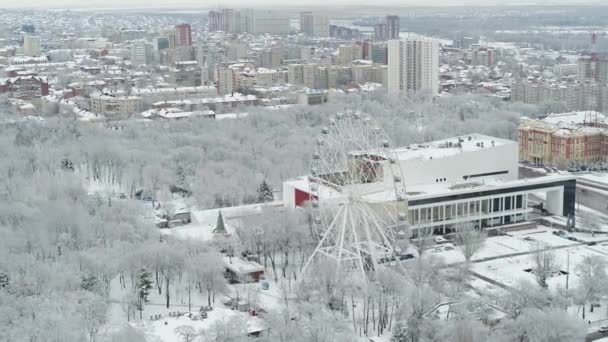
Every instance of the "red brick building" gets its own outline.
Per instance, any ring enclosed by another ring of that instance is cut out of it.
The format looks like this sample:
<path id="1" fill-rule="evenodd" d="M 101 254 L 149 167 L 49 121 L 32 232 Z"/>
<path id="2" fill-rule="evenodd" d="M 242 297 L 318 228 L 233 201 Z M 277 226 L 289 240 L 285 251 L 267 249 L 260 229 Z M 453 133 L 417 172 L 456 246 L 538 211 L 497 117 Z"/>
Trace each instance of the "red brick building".
<path id="1" fill-rule="evenodd" d="M 20 99 L 28 99 L 37 98 L 49 95 L 49 84 L 45 77 L 35 76 L 29 75 L 31 76 L 21 76 L 5 79 L 0 79 L 0 94 L 8 93 L 10 97 Z"/>
<path id="2" fill-rule="evenodd" d="M 192 46 L 192 41 L 191 26 L 188 24 L 179 24 L 181 25 L 176 25 L 177 35 L 177 45 L 180 46 Z"/>

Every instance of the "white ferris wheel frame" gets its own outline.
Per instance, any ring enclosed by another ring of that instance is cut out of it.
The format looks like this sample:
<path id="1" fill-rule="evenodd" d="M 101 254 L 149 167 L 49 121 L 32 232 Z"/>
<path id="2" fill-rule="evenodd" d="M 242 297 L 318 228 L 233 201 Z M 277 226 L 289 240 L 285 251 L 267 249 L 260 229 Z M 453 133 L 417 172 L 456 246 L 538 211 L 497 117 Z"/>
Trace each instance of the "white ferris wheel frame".
<path id="1" fill-rule="evenodd" d="M 395 154 L 390 150 L 386 133 L 377 123 L 368 116 L 359 112 L 348 111 L 332 116 L 316 141 L 317 148 L 314 152 L 309 180 L 309 191 L 313 225 L 319 242 L 303 268 L 303 274 L 320 255 L 336 262 L 336 277 L 345 277 L 353 269 L 358 269 L 367 280 L 373 279 L 374 272 L 382 261 L 393 260 L 395 256 L 395 245 L 400 231 L 409 236 L 407 229 L 407 200 L 402 169 Z M 368 187 L 381 184 L 380 191 L 392 192 L 390 203 L 372 205 L 362 197 L 370 192 Z M 341 198 L 338 200 L 326 199 L 321 193 L 323 189 Z"/>

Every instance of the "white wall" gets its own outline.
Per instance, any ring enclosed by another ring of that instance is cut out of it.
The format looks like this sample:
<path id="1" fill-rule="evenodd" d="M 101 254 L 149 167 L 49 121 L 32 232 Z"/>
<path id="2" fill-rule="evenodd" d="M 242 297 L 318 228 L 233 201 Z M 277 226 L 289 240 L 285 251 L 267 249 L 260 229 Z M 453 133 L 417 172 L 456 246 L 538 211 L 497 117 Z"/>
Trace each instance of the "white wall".
<path id="1" fill-rule="evenodd" d="M 390 40 L 388 43 L 388 82 L 387 89 L 389 94 L 396 95 L 400 94 L 400 65 L 401 67 L 400 58 L 400 40 Z"/>
<path id="2" fill-rule="evenodd" d="M 559 190 L 548 191 L 546 195 L 546 210 L 550 213 L 554 215 L 563 215 L 563 201 L 564 193 L 563 188 Z"/>
<path id="3" fill-rule="evenodd" d="M 462 178 L 466 175 L 478 174 L 508 170 L 508 174 L 493 176 L 472 178 L 467 181 L 484 182 L 482 181 L 487 178 L 495 179 L 499 178 L 506 181 L 514 180 L 518 179 L 518 151 L 516 143 L 508 143 L 506 144 L 482 149 L 474 151 L 468 151 L 441 158 L 427 159 L 429 158 L 405 160 L 400 161 L 402 171 L 406 186 L 414 185 L 437 184 L 436 179 L 446 178 L 445 184 L 468 182 Z"/>

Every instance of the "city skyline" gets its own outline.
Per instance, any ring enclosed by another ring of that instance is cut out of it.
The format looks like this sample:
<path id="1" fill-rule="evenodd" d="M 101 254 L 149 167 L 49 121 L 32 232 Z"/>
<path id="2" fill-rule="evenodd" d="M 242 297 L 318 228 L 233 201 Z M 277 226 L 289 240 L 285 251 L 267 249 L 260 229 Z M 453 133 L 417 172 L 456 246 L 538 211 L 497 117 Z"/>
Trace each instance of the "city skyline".
<path id="1" fill-rule="evenodd" d="M 274 8 L 289 9 L 295 8 L 300 9 L 308 7 L 327 7 L 325 2 L 321 0 L 307 0 L 306 5 L 291 3 L 287 4 L 283 1 L 273 0 L 257 0 L 253 1 L 239 0 L 230 0 L 218 1 L 213 4 L 203 4 L 195 0 L 181 0 L 175 1 L 157 0 L 152 3 L 145 0 L 127 0 L 123 1 L 113 0 L 95 0 L 89 1 L 84 5 L 82 1 L 72 0 L 61 0 L 50 3 L 44 0 L 34 0 L 24 1 L 8 0 L 1 7 L 6 8 L 60 8 L 93 9 L 131 8 L 135 9 L 155 7 L 160 8 L 200 8 L 204 9 L 213 8 L 248 7 L 259 8 L 271 6 Z M 507 3 L 499 0 L 443 0 L 420 4 L 418 0 L 385 0 L 372 3 L 361 0 L 335 0 L 332 7 L 348 6 L 353 7 L 366 7 L 375 8 L 388 6 L 397 8 L 408 7 L 438 7 L 447 6 L 451 7 L 472 6 L 527 6 L 568 5 L 608 5 L 602 1 L 586 0 L 538 0 L 532 1 L 520 0 Z"/>
<path id="2" fill-rule="evenodd" d="M 48 342 L 68 341 L 259 342 L 444 342 L 608 342 L 608 239 L 608 8 L 599 6 L 520 6 L 495 6 L 499 0 L 377 1 L 295 2 L 272 0 L 169 1 L 151 0 L 3 0 L 0 11 L 0 288 L 0 340 Z M 572 0 L 542 0 L 542 4 L 573 4 Z"/>

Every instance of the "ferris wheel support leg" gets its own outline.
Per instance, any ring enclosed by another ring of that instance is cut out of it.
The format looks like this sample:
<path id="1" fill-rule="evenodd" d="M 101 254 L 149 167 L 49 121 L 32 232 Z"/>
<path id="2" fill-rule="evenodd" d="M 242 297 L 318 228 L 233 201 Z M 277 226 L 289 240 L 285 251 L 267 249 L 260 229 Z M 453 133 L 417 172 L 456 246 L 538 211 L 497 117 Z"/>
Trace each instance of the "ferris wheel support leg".
<path id="1" fill-rule="evenodd" d="M 379 223 L 377 218 L 373 212 L 364 211 L 369 218 L 371 220 L 376 231 L 379 235 L 384 245 L 388 246 L 392 246 L 391 241 L 386 235 L 384 229 L 383 229 L 381 224 Z"/>
<path id="2" fill-rule="evenodd" d="M 364 220 L 368 221 L 367 224 L 363 224 L 365 235 L 367 239 L 367 243 L 369 250 L 370 257 L 373 268 L 373 272 L 375 272 L 376 267 L 378 264 L 378 260 L 376 250 L 375 251 L 376 248 L 373 244 L 373 240 L 370 232 L 369 215 L 366 214 L 364 214 L 368 217 Z"/>
<path id="3" fill-rule="evenodd" d="M 342 254 L 344 247 L 344 241 L 345 233 L 347 228 L 348 208 L 349 207 L 345 206 L 343 212 L 342 224 L 341 227 L 339 244 L 338 255 L 337 264 L 336 277 L 339 278 L 341 270 Z"/>
<path id="4" fill-rule="evenodd" d="M 360 247 L 359 248 L 357 252 L 357 259 L 359 263 L 360 269 L 364 280 L 367 280 L 367 276 L 363 262 L 361 254 Z M 352 228 L 353 237 L 357 246 L 360 246 L 360 244 L 358 235 L 356 231 L 352 216 L 350 218 L 353 229 Z M 364 282 L 365 284 L 368 282 Z"/>
<path id="5" fill-rule="evenodd" d="M 325 234 L 321 240 L 320 240 L 315 249 L 300 272 L 301 275 L 304 275 L 308 267 L 317 254 L 321 253 L 320 250 L 326 240 L 330 234 L 330 233 L 335 227 L 337 218 L 340 216 L 344 208 L 342 207 L 341 207 L 338 212 L 336 216 L 333 219 Z M 302 276 L 300 276 L 300 279 L 302 279 Z"/>

